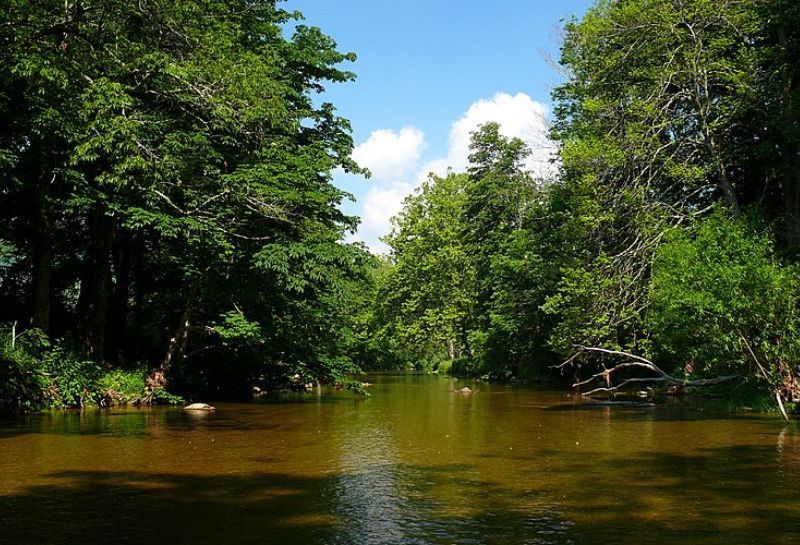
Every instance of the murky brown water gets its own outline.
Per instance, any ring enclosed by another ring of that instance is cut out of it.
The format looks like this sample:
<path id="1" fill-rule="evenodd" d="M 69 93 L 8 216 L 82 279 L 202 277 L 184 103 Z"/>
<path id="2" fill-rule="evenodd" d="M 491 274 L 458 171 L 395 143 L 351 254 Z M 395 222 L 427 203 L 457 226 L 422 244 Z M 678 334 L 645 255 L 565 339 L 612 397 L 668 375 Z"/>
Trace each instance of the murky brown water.
<path id="1" fill-rule="evenodd" d="M 463 384 L 432 376 L 378 376 L 367 400 L 339 394 L 304 403 L 271 405 L 219 405 L 216 413 L 199 416 L 173 409 L 108 411 L 33 416 L 0 423 L 0 543 L 288 544 L 602 543 L 800 543 L 800 432 L 777 419 L 733 416 L 703 406 L 641 409 L 593 408 L 577 405 L 563 393 L 470 383 L 477 391 L 469 397 L 450 390 Z"/>

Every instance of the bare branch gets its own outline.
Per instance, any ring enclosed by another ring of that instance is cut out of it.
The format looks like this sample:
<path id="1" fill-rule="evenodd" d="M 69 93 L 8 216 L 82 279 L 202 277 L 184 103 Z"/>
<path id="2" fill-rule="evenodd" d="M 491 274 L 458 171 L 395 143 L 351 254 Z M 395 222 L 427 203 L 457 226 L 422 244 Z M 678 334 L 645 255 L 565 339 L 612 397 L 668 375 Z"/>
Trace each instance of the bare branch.
<path id="1" fill-rule="evenodd" d="M 623 357 L 629 359 L 609 368 L 603 366 L 602 370 L 583 380 L 574 383 L 573 387 L 580 387 L 599 379 L 605 381 L 606 386 L 596 388 L 582 393 L 581 396 L 588 397 L 600 393 L 615 393 L 632 384 L 661 384 L 667 386 L 692 387 L 705 387 L 717 385 L 733 381 L 741 377 L 738 375 L 730 375 L 690 380 L 673 377 L 649 360 L 641 356 L 624 351 L 607 349 L 599 347 L 577 346 L 578 351 L 563 363 L 552 368 L 563 370 L 566 366 L 573 365 L 579 356 L 587 352 L 601 354 L 614 357 Z M 611 380 L 612 376 L 623 370 L 634 368 L 644 369 L 657 375 L 650 377 L 634 377 L 628 378 L 616 385 L 612 385 Z"/>
<path id="2" fill-rule="evenodd" d="M 177 205 L 166 195 L 160 191 L 154 188 L 151 188 L 152 192 L 154 193 L 182 215 L 187 215 L 185 211 Z"/>
<path id="3" fill-rule="evenodd" d="M 579 346 L 580 350 L 585 351 L 602 353 L 610 355 L 627 357 L 631 359 L 648 365 L 655 369 L 662 375 L 667 375 L 664 372 L 649 360 L 641 356 L 622 351 L 611 350 L 598 347 Z"/>
<path id="4" fill-rule="evenodd" d="M 661 370 L 654 366 L 637 362 L 625 362 L 595 374 L 584 380 L 573 384 L 573 388 L 587 384 L 597 378 L 601 378 L 608 379 L 614 373 L 623 369 L 635 367 L 644 368 L 648 370 L 653 371 L 659 374 L 658 380 L 662 380 L 669 375 L 664 374 Z"/>

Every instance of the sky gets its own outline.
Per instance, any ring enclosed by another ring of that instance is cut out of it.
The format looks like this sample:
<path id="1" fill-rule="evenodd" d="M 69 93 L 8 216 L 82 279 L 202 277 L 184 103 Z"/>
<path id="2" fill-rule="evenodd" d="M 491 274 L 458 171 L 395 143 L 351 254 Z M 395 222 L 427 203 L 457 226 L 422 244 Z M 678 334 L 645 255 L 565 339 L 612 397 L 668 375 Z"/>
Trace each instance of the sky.
<path id="1" fill-rule="evenodd" d="M 307 25 L 319 27 L 336 41 L 340 51 L 355 52 L 358 61 L 340 66 L 357 74 L 355 83 L 329 84 L 322 99 L 335 105 L 339 114 L 351 121 L 355 146 L 353 158 L 372 172 L 371 179 L 336 172 L 334 183 L 357 198 L 341 207 L 348 213 L 360 216 L 362 222 L 354 239 L 363 241 L 375 252 L 388 253 L 388 247 L 379 239 L 391 230 L 390 218 L 401 210 L 403 200 L 432 172 L 443 175 L 449 167 L 462 172 L 467 164 L 469 134 L 484 122 L 498 121 L 502 135 L 521 137 L 534 150 L 529 166 L 535 173 L 546 174 L 553 148 L 544 135 L 551 109 L 550 92 L 561 80 L 547 58 L 558 59 L 560 28 L 573 16 L 580 17 L 591 4 L 592 0 L 402 0 L 286 0 L 284 9 L 302 11 Z"/>

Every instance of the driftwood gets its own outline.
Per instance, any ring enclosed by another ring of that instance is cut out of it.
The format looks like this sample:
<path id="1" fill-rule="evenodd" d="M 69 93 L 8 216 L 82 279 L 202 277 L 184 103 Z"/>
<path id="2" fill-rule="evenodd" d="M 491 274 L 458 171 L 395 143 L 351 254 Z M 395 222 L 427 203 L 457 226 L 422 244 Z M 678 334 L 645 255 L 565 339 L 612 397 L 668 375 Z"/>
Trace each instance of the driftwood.
<path id="1" fill-rule="evenodd" d="M 580 394 L 587 397 L 600 393 L 614 393 L 632 384 L 658 384 L 683 388 L 688 387 L 707 387 L 731 382 L 738 379 L 741 375 L 731 375 L 702 379 L 689 380 L 671 376 L 649 360 L 641 356 L 625 352 L 593 347 L 580 346 L 578 351 L 566 361 L 553 368 L 562 370 L 568 366 L 574 365 L 577 357 L 586 352 L 600 353 L 610 356 L 627 358 L 627 360 L 594 374 L 585 380 L 576 381 L 572 386 L 577 388 L 588 384 L 601 378 L 607 384 Z M 616 385 L 612 385 L 612 375 L 626 369 L 640 369 L 653 373 L 654 376 L 628 378 Z"/>

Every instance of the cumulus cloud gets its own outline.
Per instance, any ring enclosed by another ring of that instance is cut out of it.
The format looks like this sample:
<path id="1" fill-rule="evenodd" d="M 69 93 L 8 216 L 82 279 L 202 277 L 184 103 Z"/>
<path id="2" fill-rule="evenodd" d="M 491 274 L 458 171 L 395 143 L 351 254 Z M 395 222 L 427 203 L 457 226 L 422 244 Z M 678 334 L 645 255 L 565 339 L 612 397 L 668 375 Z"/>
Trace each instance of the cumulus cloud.
<path id="1" fill-rule="evenodd" d="M 399 181 L 385 186 L 375 187 L 369 190 L 364 199 L 361 217 L 362 221 L 358 233 L 359 238 L 365 242 L 374 253 L 389 253 L 389 247 L 379 239 L 391 231 L 391 218 L 399 214 L 402 209 L 402 204 L 405 197 L 412 193 L 415 186 L 411 183 Z"/>
<path id="2" fill-rule="evenodd" d="M 490 99 L 482 99 L 472 104 L 462 117 L 453 123 L 450 131 L 447 156 L 424 163 L 416 179 L 423 180 L 430 171 L 443 176 L 449 167 L 456 171 L 463 171 L 467 168 L 471 135 L 479 126 L 489 122 L 497 122 L 500 126 L 500 133 L 507 138 L 520 138 L 531 148 L 532 153 L 525 166 L 538 176 L 547 176 L 552 172 L 551 157 L 556 149 L 548 138 L 547 109 L 545 105 L 533 100 L 525 92 L 512 95 L 505 93 L 498 93 Z"/>
<path id="3" fill-rule="evenodd" d="M 360 166 L 368 168 L 376 179 L 380 180 L 395 179 L 401 178 L 417 165 L 419 159 L 425 144 L 425 137 L 422 131 L 414 127 L 403 127 L 399 132 L 388 129 L 377 130 L 372 132 L 367 140 L 354 149 L 352 157 Z"/>
<path id="4" fill-rule="evenodd" d="M 517 137 L 526 142 L 533 152 L 526 165 L 536 176 L 549 176 L 553 171 L 551 160 L 556 148 L 547 137 L 547 108 L 524 93 L 514 95 L 499 93 L 489 99 L 482 99 L 472 104 L 464 114 L 452 124 L 449 134 L 447 153 L 444 157 L 433 158 L 419 165 L 425 143 L 425 136 L 421 130 L 409 126 L 397 131 L 387 129 L 374 131 L 366 141 L 354 150 L 353 157 L 359 164 L 368 168 L 373 174 L 373 186 L 362 201 L 361 224 L 358 235 L 374 252 L 388 253 L 388 247 L 378 239 L 391 231 L 390 218 L 401 211 L 403 199 L 424 181 L 431 172 L 443 176 L 449 167 L 457 172 L 465 170 L 468 165 L 469 146 L 471 135 L 480 125 L 496 121 L 500 126 L 500 133 L 509 138 Z"/>

